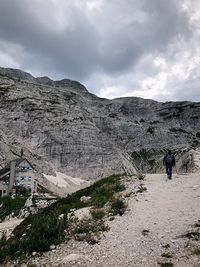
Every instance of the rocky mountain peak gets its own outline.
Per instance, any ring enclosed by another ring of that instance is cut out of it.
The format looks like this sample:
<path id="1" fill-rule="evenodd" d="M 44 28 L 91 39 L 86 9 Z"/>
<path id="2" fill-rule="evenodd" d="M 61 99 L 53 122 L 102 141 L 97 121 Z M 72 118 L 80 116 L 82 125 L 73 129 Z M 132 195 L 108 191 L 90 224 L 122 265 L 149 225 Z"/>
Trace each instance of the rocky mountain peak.
<path id="1" fill-rule="evenodd" d="M 89 93 L 85 87 L 78 82 L 67 79 L 59 81 L 53 81 L 47 77 L 35 78 L 31 75 L 19 70 L 0 68 L 0 75 L 0 156 L 0 162 L 1 166 L 20 153 L 21 148 L 24 147 L 24 156 L 34 163 L 39 172 L 51 175 L 57 172 L 66 174 L 70 177 L 77 177 L 88 180 L 100 178 L 115 173 L 143 171 L 154 172 L 161 169 L 163 154 L 169 149 L 174 151 L 178 161 L 185 153 L 200 146 L 200 103 L 187 101 L 162 103 L 146 99 L 131 97 L 111 100 L 103 99 Z M 184 168 L 184 164 L 181 160 L 178 165 L 180 169 Z"/>
<path id="2" fill-rule="evenodd" d="M 4 68 L 0 67 L 0 75 L 10 77 L 8 78 L 22 80 L 26 80 L 34 82 L 35 80 L 35 78 L 30 74 L 21 70 L 17 69 L 8 68 Z"/>

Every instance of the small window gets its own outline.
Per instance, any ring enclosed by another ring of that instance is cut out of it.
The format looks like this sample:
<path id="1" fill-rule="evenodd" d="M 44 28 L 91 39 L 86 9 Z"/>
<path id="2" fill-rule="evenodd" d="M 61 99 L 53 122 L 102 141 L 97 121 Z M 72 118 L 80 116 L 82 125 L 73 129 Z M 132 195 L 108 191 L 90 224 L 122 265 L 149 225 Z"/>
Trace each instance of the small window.
<path id="1" fill-rule="evenodd" d="M 6 192 L 6 190 L 3 190 L 4 195 Z"/>

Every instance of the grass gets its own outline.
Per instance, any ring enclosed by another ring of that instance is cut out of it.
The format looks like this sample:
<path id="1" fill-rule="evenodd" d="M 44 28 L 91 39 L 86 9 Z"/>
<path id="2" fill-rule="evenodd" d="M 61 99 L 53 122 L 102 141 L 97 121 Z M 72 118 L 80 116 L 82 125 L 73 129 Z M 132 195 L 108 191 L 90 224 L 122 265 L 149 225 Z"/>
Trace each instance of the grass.
<path id="1" fill-rule="evenodd" d="M 144 185 L 140 184 L 140 186 L 139 186 L 137 191 L 135 192 L 138 193 L 142 193 L 146 191 L 147 191 L 147 189 Z"/>
<path id="2" fill-rule="evenodd" d="M 113 175 L 98 181 L 89 187 L 88 187 L 78 191 L 64 198 L 60 199 L 47 208 L 40 210 L 38 214 L 30 215 L 18 226 L 14 230 L 11 237 L 7 240 L 1 240 L 0 255 L 0 263 L 8 259 L 14 259 L 30 255 L 34 252 L 41 252 L 48 251 L 52 244 L 56 245 L 71 238 L 71 235 L 69 229 L 71 229 L 71 222 L 67 215 L 71 212 L 72 209 L 79 209 L 84 207 L 91 206 L 95 209 L 97 209 L 93 214 L 95 218 L 92 222 L 79 225 L 79 223 L 74 231 L 75 236 L 80 236 L 80 233 L 85 232 L 88 242 L 92 242 L 92 236 L 88 236 L 88 232 L 95 231 L 96 234 L 101 231 L 107 230 L 107 229 L 102 220 L 103 214 L 98 210 L 104 207 L 105 204 L 109 203 L 114 214 L 118 213 L 121 215 L 123 206 L 122 202 L 113 197 L 115 194 L 124 190 L 125 188 L 121 180 L 122 175 Z M 91 200 L 90 204 L 81 202 L 80 199 L 83 196 L 90 196 Z"/>
<path id="3" fill-rule="evenodd" d="M 27 197 L 23 196 L 17 196 L 14 198 L 9 197 L 11 196 L 7 196 L 0 198 L 0 220 L 2 220 L 2 221 L 9 215 L 13 213 L 15 217 L 16 216 L 17 216 L 24 205 L 27 199 Z"/>

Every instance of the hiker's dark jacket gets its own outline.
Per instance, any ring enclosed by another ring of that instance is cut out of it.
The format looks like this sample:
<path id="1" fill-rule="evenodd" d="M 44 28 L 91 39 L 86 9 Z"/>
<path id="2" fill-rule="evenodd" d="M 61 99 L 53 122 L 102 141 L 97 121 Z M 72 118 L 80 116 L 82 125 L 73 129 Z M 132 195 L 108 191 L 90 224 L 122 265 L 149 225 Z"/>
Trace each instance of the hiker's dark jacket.
<path id="1" fill-rule="evenodd" d="M 163 159 L 163 165 L 168 164 L 172 164 L 172 166 L 176 166 L 174 165 L 176 164 L 174 155 L 173 154 L 169 155 L 172 156 L 172 163 L 168 163 L 166 162 L 167 156 L 170 154 L 166 154 Z"/>

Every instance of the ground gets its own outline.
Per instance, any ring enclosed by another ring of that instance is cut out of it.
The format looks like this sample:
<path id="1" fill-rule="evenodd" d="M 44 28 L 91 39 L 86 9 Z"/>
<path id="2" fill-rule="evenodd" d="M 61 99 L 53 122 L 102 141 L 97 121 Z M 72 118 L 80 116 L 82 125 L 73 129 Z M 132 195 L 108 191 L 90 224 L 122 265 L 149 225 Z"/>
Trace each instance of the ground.
<path id="1" fill-rule="evenodd" d="M 128 202 L 128 208 L 123 216 L 116 216 L 115 221 L 109 221 L 110 231 L 104 233 L 99 243 L 94 245 L 90 245 L 85 242 L 77 242 L 71 241 L 56 247 L 52 247 L 52 251 L 44 253 L 40 258 L 36 254 L 32 259 L 31 266 L 65 266 L 98 267 L 123 267 L 127 266 L 142 267 L 168 266 L 183 267 L 200 267 L 200 257 L 191 253 L 196 248 L 200 248 L 200 241 L 179 237 L 189 231 L 200 231 L 200 173 L 193 174 L 174 174 L 173 179 L 169 181 L 164 174 L 148 174 L 142 182 L 148 190 L 135 196 L 127 198 Z M 12 220 L 8 222 L 0 224 L 0 228 L 9 228 L 10 230 L 21 221 L 16 220 Z M 129 181 L 127 190 L 130 192 L 134 188 L 135 182 L 133 176 Z M 194 228 L 195 223 L 199 224 L 199 228 Z M 168 258 L 161 256 L 163 255 L 172 257 Z M 160 265 L 166 263 L 169 265 Z M 23 267 L 28 265 L 19 265 Z M 12 267 L 12 264 L 7 265 Z"/>
<path id="2" fill-rule="evenodd" d="M 45 253 L 42 257 L 35 257 L 32 263 L 38 266 L 72 266 L 105 267 L 109 266 L 118 267 L 132 266 L 137 267 L 149 267 L 162 266 L 160 263 L 169 263 L 163 266 L 188 267 L 195 267 L 200 266 L 200 257 L 192 254 L 192 252 L 196 246 L 200 245 L 200 241 L 193 241 L 186 238 L 179 237 L 191 230 L 193 225 L 200 219 L 200 174 L 191 174 L 185 175 L 175 174 L 172 180 L 167 180 L 164 174 L 150 174 L 146 176 L 144 183 L 147 188 L 146 191 L 134 197 L 129 198 L 127 212 L 122 216 L 117 216 L 114 221 L 109 221 L 110 230 L 102 236 L 100 243 L 95 245 L 90 245 L 83 242 L 74 242 L 72 241 L 67 244 L 63 244 L 57 247 L 50 252 Z M 129 183 L 129 191 L 134 185 L 134 181 Z M 162 257 L 163 252 L 165 256 L 169 256 L 173 258 Z"/>
<path id="3" fill-rule="evenodd" d="M 0 235 L 1 237 L 2 233 L 5 233 L 7 237 L 8 236 L 9 236 L 14 228 L 18 225 L 23 221 L 23 219 L 11 218 L 10 220 L 0 223 Z"/>

